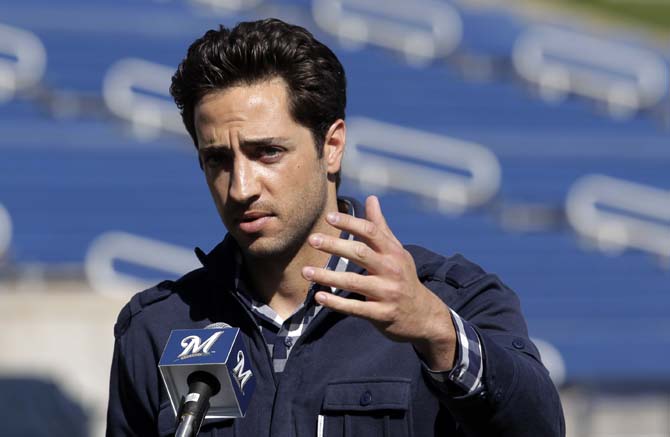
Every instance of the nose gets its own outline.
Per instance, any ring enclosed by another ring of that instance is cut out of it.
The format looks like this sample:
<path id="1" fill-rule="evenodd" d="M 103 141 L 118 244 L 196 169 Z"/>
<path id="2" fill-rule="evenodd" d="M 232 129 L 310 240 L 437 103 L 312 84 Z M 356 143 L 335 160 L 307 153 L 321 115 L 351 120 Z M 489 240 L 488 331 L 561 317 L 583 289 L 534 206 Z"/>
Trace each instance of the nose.
<path id="1" fill-rule="evenodd" d="M 238 157 L 234 162 L 231 170 L 229 184 L 229 196 L 235 201 L 239 203 L 247 203 L 257 198 L 260 194 L 260 189 L 259 176 L 254 167 L 254 163 L 243 157 Z"/>

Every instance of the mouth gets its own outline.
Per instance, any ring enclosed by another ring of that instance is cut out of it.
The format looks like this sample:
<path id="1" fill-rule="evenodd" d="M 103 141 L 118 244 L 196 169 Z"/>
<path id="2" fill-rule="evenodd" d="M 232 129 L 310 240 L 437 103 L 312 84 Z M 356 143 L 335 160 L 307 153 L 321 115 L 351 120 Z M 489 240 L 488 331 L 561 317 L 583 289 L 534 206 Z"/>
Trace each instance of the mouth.
<path id="1" fill-rule="evenodd" d="M 273 215 L 269 213 L 256 211 L 250 211 L 245 213 L 238 219 L 238 223 L 239 229 L 246 233 L 256 233 L 261 231 L 271 219 L 272 219 Z"/>

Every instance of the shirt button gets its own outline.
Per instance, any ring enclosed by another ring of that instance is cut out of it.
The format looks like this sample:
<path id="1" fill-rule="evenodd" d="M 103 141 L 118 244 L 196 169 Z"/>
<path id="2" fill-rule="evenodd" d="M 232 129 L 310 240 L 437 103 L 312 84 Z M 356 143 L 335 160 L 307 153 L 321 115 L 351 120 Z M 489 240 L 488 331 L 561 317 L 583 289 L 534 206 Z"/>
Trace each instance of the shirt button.
<path id="1" fill-rule="evenodd" d="M 286 337 L 284 340 L 284 345 L 288 348 L 292 347 L 293 343 L 293 339 L 290 337 Z"/>
<path id="2" fill-rule="evenodd" d="M 372 395 L 370 391 L 365 391 L 361 396 L 360 401 L 360 405 L 363 406 L 367 406 L 371 404 L 372 400 Z"/>
<path id="3" fill-rule="evenodd" d="M 517 349 L 522 349 L 525 347 L 525 343 L 522 339 L 518 338 L 515 338 L 512 343 L 513 347 Z"/>

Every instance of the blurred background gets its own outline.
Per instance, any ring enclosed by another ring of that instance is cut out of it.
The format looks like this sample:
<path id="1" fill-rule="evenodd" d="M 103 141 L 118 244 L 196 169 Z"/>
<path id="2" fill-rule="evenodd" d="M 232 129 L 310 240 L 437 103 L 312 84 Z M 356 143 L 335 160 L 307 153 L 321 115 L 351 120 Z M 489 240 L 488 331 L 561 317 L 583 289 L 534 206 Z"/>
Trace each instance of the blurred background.
<path id="1" fill-rule="evenodd" d="M 385 214 L 401 241 L 423 245 L 443 254 L 461 253 L 503 278 L 521 297 L 531 333 L 562 395 L 570 437 L 670 436 L 670 102 L 669 92 L 670 0 L 457 1 L 341 0 L 25 0 L 0 4 L 0 322 L 0 418 L 3 436 L 103 436 L 114 323 L 118 311 L 133 293 L 166 278 L 175 278 L 198 265 L 192 247 L 211 249 L 226 233 L 211 202 L 192 146 L 168 93 L 171 76 L 192 41 L 216 25 L 273 16 L 307 27 L 339 56 L 349 76 L 349 141 L 341 192 L 362 199 L 370 192 L 380 195 Z"/>

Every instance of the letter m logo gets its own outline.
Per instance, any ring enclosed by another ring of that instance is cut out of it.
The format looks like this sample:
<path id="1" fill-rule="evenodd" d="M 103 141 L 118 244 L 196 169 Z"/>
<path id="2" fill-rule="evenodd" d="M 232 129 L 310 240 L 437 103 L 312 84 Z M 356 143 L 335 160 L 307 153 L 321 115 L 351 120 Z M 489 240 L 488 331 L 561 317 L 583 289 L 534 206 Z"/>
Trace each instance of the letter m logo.
<path id="1" fill-rule="evenodd" d="M 178 358 L 185 358 L 191 355 L 198 354 L 209 354 L 210 351 L 214 344 L 223 333 L 225 331 L 217 331 L 206 340 L 202 342 L 200 337 L 193 335 L 185 337 L 181 342 L 181 346 L 185 349 L 178 356 Z"/>
<path id="2" fill-rule="evenodd" d="M 240 350 L 237 354 L 237 362 L 236 366 L 232 369 L 232 373 L 235 381 L 236 381 L 243 395 L 244 393 L 244 387 L 248 381 L 252 377 L 252 373 L 251 369 L 244 370 L 245 364 L 245 360 L 244 353 Z"/>

